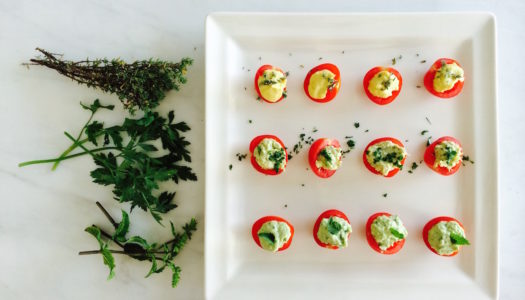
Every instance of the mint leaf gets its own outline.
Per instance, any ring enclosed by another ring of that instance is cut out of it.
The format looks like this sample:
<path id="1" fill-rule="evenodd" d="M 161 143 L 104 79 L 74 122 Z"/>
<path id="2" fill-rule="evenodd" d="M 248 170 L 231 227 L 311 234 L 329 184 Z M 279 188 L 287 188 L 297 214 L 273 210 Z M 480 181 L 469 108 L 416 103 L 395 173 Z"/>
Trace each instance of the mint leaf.
<path id="1" fill-rule="evenodd" d="M 151 249 L 151 247 L 145 239 L 139 236 L 133 236 L 125 242 L 125 245 L 127 245 L 131 244 L 140 246 L 142 249 L 147 250 Z"/>
<path id="2" fill-rule="evenodd" d="M 152 263 L 152 265 L 150 270 L 146 276 L 144 277 L 147 278 L 152 274 L 155 273 L 157 273 L 157 264 L 156 259 L 154 255 L 152 255 L 150 256 Z"/>
<path id="3" fill-rule="evenodd" d="M 395 229 L 393 228 L 391 228 L 389 229 L 391 234 L 395 236 L 396 238 L 400 239 L 404 239 L 404 235 Z"/>
<path id="4" fill-rule="evenodd" d="M 125 242 L 126 240 L 126 234 L 128 233 L 130 221 L 129 220 L 129 216 L 123 209 L 122 212 L 122 221 L 121 221 L 116 229 L 115 233 L 113 235 L 113 239 L 114 239 L 120 242 Z"/>
<path id="5" fill-rule="evenodd" d="M 103 257 L 103 261 L 105 265 L 107 265 L 110 271 L 107 280 L 111 280 L 114 276 L 115 275 L 114 270 L 115 267 L 114 258 L 110 251 L 108 250 L 107 245 L 104 245 L 103 249 L 102 247 L 101 249 L 101 253 Z"/>
<path id="6" fill-rule="evenodd" d="M 452 244 L 461 245 L 470 245 L 469 241 L 464 237 L 458 234 L 454 233 L 450 233 L 450 237 Z"/>

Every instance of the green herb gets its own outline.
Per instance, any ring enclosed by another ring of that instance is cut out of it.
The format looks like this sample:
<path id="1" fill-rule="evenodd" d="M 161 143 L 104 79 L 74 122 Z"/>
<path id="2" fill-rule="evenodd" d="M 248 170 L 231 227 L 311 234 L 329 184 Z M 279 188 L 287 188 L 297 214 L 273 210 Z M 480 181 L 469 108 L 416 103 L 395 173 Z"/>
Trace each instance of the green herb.
<path id="1" fill-rule="evenodd" d="M 249 121 L 247 122 L 251 124 L 252 122 L 251 118 L 250 120 L 247 120 Z"/>
<path id="2" fill-rule="evenodd" d="M 467 239 L 460 235 L 455 233 L 450 233 L 450 237 L 452 244 L 461 245 L 470 245 L 469 241 Z"/>
<path id="3" fill-rule="evenodd" d="M 316 133 L 318 130 L 315 126 L 312 131 L 314 133 Z"/>
<path id="4" fill-rule="evenodd" d="M 369 129 L 367 129 L 363 132 L 369 132 Z"/>
<path id="5" fill-rule="evenodd" d="M 279 151 L 275 151 L 270 154 L 268 158 L 268 160 L 274 162 L 274 170 L 277 174 L 279 172 L 286 155 L 285 151 L 282 149 Z"/>
<path id="6" fill-rule="evenodd" d="M 332 163 L 333 159 L 334 159 L 332 155 L 330 155 L 326 149 L 327 148 L 323 148 L 320 153 L 321 157 L 322 155 L 328 163 Z"/>
<path id="7" fill-rule="evenodd" d="M 231 163 L 228 167 L 230 171 L 231 169 L 232 171 L 233 166 Z"/>
<path id="8" fill-rule="evenodd" d="M 354 125 L 354 126 L 356 129 L 360 127 L 360 123 L 359 122 L 355 122 Z"/>
<path id="9" fill-rule="evenodd" d="M 430 136 L 427 138 L 426 144 L 427 148 L 431 143 L 430 141 L 432 137 L 433 136 Z"/>
<path id="10" fill-rule="evenodd" d="M 421 60 L 420 63 L 426 63 L 426 60 Z"/>
<path id="11" fill-rule="evenodd" d="M 158 106 L 169 90 L 179 90 L 181 85 L 186 83 L 187 79 L 185 75 L 188 67 L 192 64 L 193 60 L 189 58 L 184 58 L 177 63 L 151 59 L 127 63 L 119 58 L 109 60 L 105 58 L 101 59 L 75 61 L 63 60 L 60 55 L 51 53 L 39 48 L 35 48 L 44 56 L 31 59 L 26 65 L 39 65 L 48 67 L 73 80 L 80 84 L 98 88 L 105 92 L 116 94 L 126 109 L 132 114 L 138 109 L 148 111 Z"/>
<path id="12" fill-rule="evenodd" d="M 171 181 L 178 183 L 180 179 L 194 181 L 198 179 L 191 169 L 180 162 L 191 162 L 190 152 L 186 147 L 190 144 L 182 134 L 191 128 L 184 122 L 174 123 L 174 112 L 170 111 L 167 118 L 163 118 L 156 112 L 147 111 L 141 119 L 126 119 L 121 125 L 105 127 L 103 123 L 92 120 L 95 113 L 101 109 L 113 110 L 113 106 L 103 106 L 97 98 L 92 105 L 81 104 L 83 108 L 90 111 L 91 115 L 75 139 L 69 132 L 63 132 L 73 143 L 58 158 L 30 161 L 19 164 L 20 167 L 34 164 L 53 163 L 53 171 L 61 161 L 84 155 L 91 155 L 97 167 L 90 174 L 94 182 L 105 186 L 112 185 L 115 199 L 122 203 L 131 202 L 131 209 L 137 207 L 150 212 L 156 221 L 160 223 L 162 219 L 160 214 L 165 213 L 177 207 L 172 201 L 176 193 L 163 192 L 159 194 L 159 182 Z M 153 143 L 159 140 L 166 155 L 158 155 L 159 150 Z M 74 154 L 69 154 L 79 148 L 83 150 Z"/>
<path id="13" fill-rule="evenodd" d="M 242 161 L 243 159 L 247 158 L 248 154 L 246 152 L 245 154 L 237 153 L 236 156 L 238 160 L 238 161 Z"/>
<path id="14" fill-rule="evenodd" d="M 113 254 L 123 254 L 135 259 L 142 261 L 150 261 L 152 265 L 146 277 L 156 273 L 160 273 L 167 268 L 171 269 L 172 273 L 172 279 L 171 284 L 174 288 L 179 282 L 181 270 L 173 261 L 183 248 L 188 241 L 191 240 L 193 232 L 197 230 L 197 221 L 193 218 L 183 226 L 181 232 L 177 232 L 174 227 L 173 223 L 170 222 L 173 239 L 163 243 L 150 243 L 140 236 L 127 237 L 129 226 L 129 217 L 126 212 L 122 211 L 122 220 L 119 224 L 115 221 L 99 202 L 95 202 L 111 223 L 115 229 L 115 233 L 112 235 L 105 232 L 99 227 L 95 225 L 86 228 L 85 231 L 91 234 L 99 242 L 99 250 L 83 251 L 79 252 L 79 255 L 102 254 L 104 264 L 108 266 L 109 270 L 108 280 L 112 279 L 115 274 L 115 264 Z M 115 243 L 121 250 L 113 250 L 109 249 L 109 242 Z"/>
<path id="15" fill-rule="evenodd" d="M 275 237 L 273 233 L 261 232 L 262 233 L 258 233 L 259 238 L 262 238 L 266 240 L 272 244 L 275 244 Z"/>
<path id="16" fill-rule="evenodd" d="M 348 144 L 346 145 L 350 148 L 348 149 L 354 149 L 355 145 L 355 141 L 351 139 L 348 139 L 346 143 Z"/>
<path id="17" fill-rule="evenodd" d="M 462 163 L 464 167 L 465 165 L 464 161 L 465 162 L 470 162 L 472 164 L 476 163 L 472 160 L 470 158 L 468 155 L 463 155 L 462 159 Z"/>
<path id="18" fill-rule="evenodd" d="M 425 117 L 426 120 L 431 126 L 432 124 L 429 118 L 427 117 Z"/>
<path id="19" fill-rule="evenodd" d="M 388 193 L 385 193 L 382 195 L 385 199 L 388 195 Z"/>
<path id="20" fill-rule="evenodd" d="M 400 239 L 404 239 L 404 235 L 395 229 L 394 228 L 390 228 L 389 230 L 391 234 L 395 236 L 396 238 Z"/>
<path id="21" fill-rule="evenodd" d="M 330 234 L 334 235 L 340 233 L 338 232 L 342 229 L 342 225 L 334 220 L 331 216 L 328 221 L 327 228 Z"/>
<path id="22" fill-rule="evenodd" d="M 428 130 L 423 130 L 423 132 L 422 130 L 420 134 L 422 135 L 422 136 L 426 134 L 427 132 L 428 134 Z"/>
<path id="23" fill-rule="evenodd" d="M 396 63 L 396 58 L 394 58 L 396 57 L 392 58 L 392 65 L 395 65 Z"/>
<path id="24" fill-rule="evenodd" d="M 411 170 L 415 170 L 418 166 L 419 165 L 415 162 L 413 162 L 411 166 Z"/>

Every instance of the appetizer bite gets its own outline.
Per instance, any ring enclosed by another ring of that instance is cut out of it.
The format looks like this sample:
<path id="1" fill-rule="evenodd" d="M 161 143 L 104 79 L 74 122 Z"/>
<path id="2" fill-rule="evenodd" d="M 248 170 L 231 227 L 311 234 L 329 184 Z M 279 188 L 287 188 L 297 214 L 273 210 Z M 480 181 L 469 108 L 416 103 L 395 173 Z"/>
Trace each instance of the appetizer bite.
<path id="1" fill-rule="evenodd" d="M 370 100 L 379 105 L 385 105 L 391 103 L 400 93 L 402 86 L 402 78 L 400 73 L 395 69 L 388 67 L 375 67 L 368 71 L 363 80 L 363 86 L 366 94 Z"/>
<path id="2" fill-rule="evenodd" d="M 405 242 L 408 233 L 401 220 L 397 215 L 392 215 L 385 212 L 380 212 L 370 216 L 366 224 L 366 235 L 368 243 L 372 249 L 382 254 L 394 254 L 401 250 Z"/>
<path id="3" fill-rule="evenodd" d="M 275 103 L 280 101 L 286 97 L 286 84 L 287 82 L 286 73 L 279 68 L 271 65 L 262 65 L 255 74 L 255 78 L 254 82 L 256 91 L 260 98 L 265 101 L 269 103 Z"/>
<path id="4" fill-rule="evenodd" d="M 341 147 L 339 143 L 336 139 L 320 138 L 313 143 L 310 148 L 308 157 L 310 166 L 313 172 L 318 176 L 322 178 L 327 178 L 333 175 L 336 171 L 342 164 L 342 152 Z"/>
<path id="5" fill-rule="evenodd" d="M 455 256 L 460 250 L 462 245 L 470 245 L 469 241 L 466 239 L 464 227 L 459 221 L 451 217 L 441 216 L 431 220 L 424 226 L 423 233 L 423 239 L 427 247 L 433 252 L 441 256 Z"/>
<path id="6" fill-rule="evenodd" d="M 335 98 L 340 88 L 340 74 L 339 69 L 335 65 L 328 63 L 317 66 L 310 70 L 307 75 L 304 82 L 304 90 L 308 97 L 313 101 L 323 103 L 328 102 Z"/>
<path id="7" fill-rule="evenodd" d="M 385 177 L 392 177 L 401 170 L 404 164 L 407 154 L 403 144 L 397 139 L 390 137 L 385 137 L 383 138 L 375 139 L 367 145 L 363 154 L 363 160 L 366 168 L 375 174 L 381 175 Z"/>
<path id="8" fill-rule="evenodd" d="M 440 174 L 447 176 L 456 173 L 460 167 L 462 163 L 463 151 L 460 142 L 456 139 L 450 136 L 446 136 L 438 139 L 428 146 L 424 154 L 424 160 L 428 167 Z"/>
<path id="9" fill-rule="evenodd" d="M 345 214 L 337 210 L 334 209 L 323 212 L 317 219 L 313 229 L 313 233 L 314 239 L 319 246 L 331 249 L 337 249 L 348 246 L 348 242 L 352 229 L 349 220 Z"/>
<path id="10" fill-rule="evenodd" d="M 427 90 L 434 95 L 441 98 L 450 98 L 459 94 L 463 88 L 464 82 L 464 71 L 458 62 L 452 59 L 446 58 L 440 58 L 433 64 L 427 72 L 424 78 L 424 84 Z"/>
<path id="11" fill-rule="evenodd" d="M 251 163 L 256 170 L 267 175 L 278 175 L 284 171 L 288 161 L 288 157 L 283 142 L 277 137 L 273 135 L 260 135 L 253 139 L 250 144 L 249 149 L 251 156 Z"/>
<path id="12" fill-rule="evenodd" d="M 287 249 L 291 244 L 294 233 L 294 227 L 289 222 L 282 218 L 277 216 L 265 216 L 255 222 L 252 227 L 252 236 L 256 244 L 263 249 L 268 251 L 275 252 Z"/>

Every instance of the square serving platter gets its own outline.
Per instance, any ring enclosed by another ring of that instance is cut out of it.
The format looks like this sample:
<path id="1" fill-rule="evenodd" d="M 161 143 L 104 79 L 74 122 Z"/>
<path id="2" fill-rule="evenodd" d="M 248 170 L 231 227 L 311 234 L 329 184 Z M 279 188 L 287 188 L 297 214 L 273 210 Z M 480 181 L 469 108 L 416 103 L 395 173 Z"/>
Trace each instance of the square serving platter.
<path id="1" fill-rule="evenodd" d="M 496 57 L 495 18 L 487 13 L 316 14 L 259 13 L 215 13 L 208 16 L 206 22 L 206 140 L 205 295 L 207 299 L 431 299 L 495 299 L 498 295 L 498 201 Z M 344 142 L 346 136 L 353 136 L 357 146 L 344 158 L 342 167 L 330 179 L 320 179 L 307 167 L 308 144 L 290 160 L 284 173 L 278 176 L 265 176 L 255 171 L 247 159 L 239 161 L 235 155 L 248 153 L 248 146 L 253 137 L 262 134 L 278 135 L 290 150 L 298 141 L 300 132 L 314 138 L 329 137 Z M 462 222 L 472 245 L 463 248 L 459 255 L 449 258 L 438 256 L 427 250 L 420 232 L 427 221 L 439 215 L 453 216 Z M 429 135 L 434 140 L 445 135 L 454 136 L 462 142 L 464 151 L 475 163 L 468 163 L 452 176 L 440 176 L 422 164 L 411 173 L 407 172 L 413 162 L 420 163 Z M 365 223 L 370 214 L 387 210 L 401 217 L 409 233 L 404 247 L 399 253 L 389 256 L 376 253 L 366 244 Z M 362 163 L 362 153 L 370 140 L 389 135 L 403 141 L 409 155 L 404 170 L 391 179 L 371 174 Z M 461 95 L 451 99 L 436 98 L 424 89 L 422 79 L 429 66 L 441 56 L 457 59 L 465 70 L 465 83 Z M 347 248 L 334 251 L 318 247 L 312 237 L 313 224 L 320 213 L 333 208 L 346 212 L 354 229 Z M 394 103 L 380 107 L 369 100 L 362 89 L 362 77 L 373 66 L 391 66 L 395 57 L 395 67 L 403 76 L 403 89 Z M 288 250 L 277 253 L 264 252 L 252 241 L 251 228 L 254 221 L 265 215 L 278 215 L 290 221 L 295 227 L 293 242 Z M 329 103 L 320 104 L 307 99 L 302 86 L 305 75 L 314 66 L 328 62 L 336 64 L 341 72 L 341 88 L 337 97 Z M 256 70 L 263 64 L 272 64 L 289 72 L 286 99 L 276 104 L 258 101 L 253 85 Z"/>

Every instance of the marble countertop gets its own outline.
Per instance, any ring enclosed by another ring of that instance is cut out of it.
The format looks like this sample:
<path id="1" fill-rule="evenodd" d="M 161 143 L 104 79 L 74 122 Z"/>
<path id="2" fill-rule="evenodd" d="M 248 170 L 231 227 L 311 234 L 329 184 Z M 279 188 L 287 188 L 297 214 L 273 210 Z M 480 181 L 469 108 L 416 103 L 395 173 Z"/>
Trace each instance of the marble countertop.
<path id="1" fill-rule="evenodd" d="M 147 279 L 143 278 L 149 269 L 149 265 L 123 257 L 116 257 L 116 276 L 112 281 L 106 282 L 107 270 L 99 256 L 78 256 L 77 251 L 95 249 L 97 245 L 82 229 L 95 223 L 106 228 L 110 226 L 93 202 L 99 201 L 117 217 L 122 206 L 111 198 L 111 190 L 92 183 L 88 171 L 94 166 L 88 157 L 69 161 L 51 173 L 49 164 L 20 169 L 16 164 L 31 159 L 54 157 L 70 144 L 62 134 L 64 130 L 77 131 L 87 114 L 77 104 L 99 98 L 105 103 L 116 102 L 116 97 L 77 85 L 49 70 L 34 68 L 28 70 L 20 65 L 36 54 L 33 48 L 38 47 L 66 54 L 67 58 L 78 59 L 89 57 L 120 57 L 127 60 L 155 57 L 175 61 L 184 56 L 194 57 L 195 62 L 188 74 L 189 82 L 180 92 L 168 94 L 160 109 L 166 111 L 175 107 L 177 118 L 187 121 L 192 128 L 189 134 L 193 159 L 192 166 L 200 178 L 198 182 L 184 183 L 179 186 L 176 201 L 179 207 L 166 216 L 178 225 L 194 216 L 200 221 L 204 221 L 204 45 L 204 25 L 206 14 L 215 11 L 315 11 L 320 12 L 421 11 L 480 10 L 493 12 L 497 16 L 499 98 L 500 190 L 500 299 L 522 299 L 525 292 L 525 234 L 519 221 L 525 207 L 523 186 L 525 162 L 522 158 L 523 139 L 515 137 L 525 132 L 524 105 L 520 89 L 523 85 L 519 70 L 525 68 L 522 51 L 525 45 L 525 2 L 519 0 L 499 1 L 391 1 L 273 1 L 102 1 L 14 1 L 0 0 L 0 107 L 1 115 L 0 164 L 0 266 L 0 299 L 170 299 L 202 299 L 204 279 L 203 250 L 203 233 L 202 226 L 176 260 L 183 270 L 181 282 L 176 289 L 170 288 L 170 273 L 156 274 Z M 170 237 L 169 229 L 160 230 L 146 213 L 137 210 L 132 216 L 132 232 L 160 240 Z M 125 114 L 119 107 L 115 113 Z"/>

